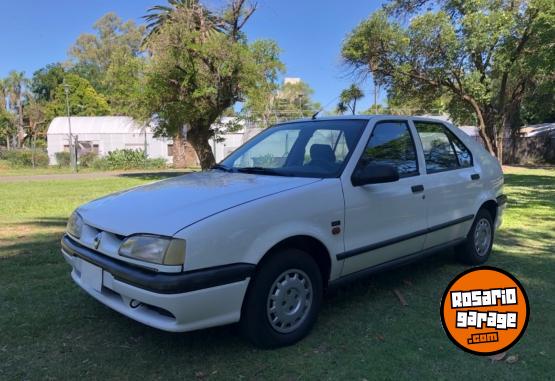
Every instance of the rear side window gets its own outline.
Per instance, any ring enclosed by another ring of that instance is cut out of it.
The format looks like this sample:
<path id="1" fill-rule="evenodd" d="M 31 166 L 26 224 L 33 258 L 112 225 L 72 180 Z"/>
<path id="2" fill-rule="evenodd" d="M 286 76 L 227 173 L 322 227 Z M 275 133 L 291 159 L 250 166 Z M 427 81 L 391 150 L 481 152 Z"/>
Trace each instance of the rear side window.
<path id="1" fill-rule="evenodd" d="M 366 165 L 371 163 L 378 164 L 388 164 L 396 167 L 401 177 L 413 176 L 418 174 L 418 170 L 415 145 L 406 122 L 393 122 L 379 122 L 374 128 L 365 150 L 358 165 Z"/>
<path id="2" fill-rule="evenodd" d="M 422 122 L 416 121 L 415 125 L 421 140 L 423 147 L 427 172 L 431 173 L 467 167 L 471 167 L 473 165 L 471 153 L 465 145 L 450 131 L 443 125 L 438 123 Z"/>

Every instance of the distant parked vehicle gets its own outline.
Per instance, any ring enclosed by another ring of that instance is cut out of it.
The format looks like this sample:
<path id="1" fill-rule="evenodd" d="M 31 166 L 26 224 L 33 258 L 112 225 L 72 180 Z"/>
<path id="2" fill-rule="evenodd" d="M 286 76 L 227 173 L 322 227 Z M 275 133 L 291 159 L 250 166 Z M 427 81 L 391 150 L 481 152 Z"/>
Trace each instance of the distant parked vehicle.
<path id="1" fill-rule="evenodd" d="M 490 255 L 495 229 L 501 224 L 506 198 L 502 193 L 503 177 L 499 163 L 477 143 L 453 126 L 433 119 L 395 116 L 364 116 L 302 120 L 279 124 L 260 133 L 209 171 L 173 178 L 104 197 L 79 207 L 71 216 L 62 243 L 63 256 L 72 267 L 72 279 L 91 295 L 106 305 L 139 322 L 167 331 L 189 331 L 239 321 L 245 335 L 260 347 L 276 347 L 295 343 L 306 335 L 315 323 L 324 290 L 330 286 L 453 246 L 461 259 L 470 264 L 484 263 Z"/>

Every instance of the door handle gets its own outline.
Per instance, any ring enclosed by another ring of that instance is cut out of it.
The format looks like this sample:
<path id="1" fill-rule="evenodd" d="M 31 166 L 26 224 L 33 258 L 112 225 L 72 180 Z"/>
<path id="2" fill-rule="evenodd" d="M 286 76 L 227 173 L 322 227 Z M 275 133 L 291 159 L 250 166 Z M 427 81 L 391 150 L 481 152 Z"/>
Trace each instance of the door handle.
<path id="1" fill-rule="evenodd" d="M 478 174 L 471 174 L 471 180 L 476 180 L 480 179 L 480 175 Z"/>
<path id="2" fill-rule="evenodd" d="M 422 185 L 415 185 L 411 187 L 412 192 L 415 193 L 423 192 L 424 190 L 424 186 Z"/>

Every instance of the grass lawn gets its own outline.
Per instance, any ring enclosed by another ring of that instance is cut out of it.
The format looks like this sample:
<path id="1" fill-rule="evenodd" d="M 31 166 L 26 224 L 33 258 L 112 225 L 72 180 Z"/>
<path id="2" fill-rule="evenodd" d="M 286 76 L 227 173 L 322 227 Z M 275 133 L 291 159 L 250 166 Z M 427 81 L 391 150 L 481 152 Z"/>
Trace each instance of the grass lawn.
<path id="1" fill-rule="evenodd" d="M 146 327 L 108 309 L 80 290 L 70 279 L 69 270 L 59 252 L 59 241 L 68 215 L 77 206 L 100 195 L 152 181 L 152 178 L 135 177 L 0 183 L 0 379 L 78 379 L 83 378 L 160 379 L 332 379 L 498 379 L 547 379 L 555 377 L 555 210 L 555 169 L 508 168 L 506 172 L 506 192 L 509 197 L 509 205 L 502 230 L 498 233 L 490 264 L 504 269 L 515 275 L 525 287 L 531 303 L 531 316 L 527 332 L 509 354 L 518 356 L 516 363 L 496 362 L 462 352 L 449 341 L 442 329 L 439 314 L 440 298 L 449 281 L 466 267 L 456 263 L 450 250 L 410 266 L 382 273 L 327 295 L 317 324 L 310 336 L 297 345 L 273 351 L 259 351 L 242 339 L 235 325 L 184 334 L 170 334 Z M 402 306 L 394 292 L 395 288 L 404 295 L 409 306 Z"/>
<path id="2" fill-rule="evenodd" d="M 30 167 L 20 167 L 15 168 L 10 166 L 6 160 L 0 160 L 0 177 L 28 176 L 41 175 L 57 175 L 74 174 L 72 168 L 68 167 L 61 167 L 54 165 L 43 167 L 32 168 Z M 78 173 L 84 173 L 89 174 L 96 173 L 100 173 L 99 169 L 79 167 L 78 169 Z M 160 170 L 152 169 L 147 171 L 197 171 L 201 168 L 192 167 L 187 169 L 158 169 Z M 123 172 L 121 171 L 102 171 L 102 173 Z M 140 172 L 146 170 L 140 169 L 136 169 L 135 172 Z"/>

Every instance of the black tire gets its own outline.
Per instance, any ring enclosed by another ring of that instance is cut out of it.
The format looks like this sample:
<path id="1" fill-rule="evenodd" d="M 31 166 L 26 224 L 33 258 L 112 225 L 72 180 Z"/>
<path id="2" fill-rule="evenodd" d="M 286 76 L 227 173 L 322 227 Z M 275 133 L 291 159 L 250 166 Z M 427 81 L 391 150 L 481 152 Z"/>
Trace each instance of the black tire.
<path id="1" fill-rule="evenodd" d="M 294 344 L 306 336 L 314 325 L 322 302 L 323 288 L 322 276 L 318 265 L 310 255 L 303 251 L 296 249 L 285 249 L 273 253 L 262 261 L 248 288 L 243 305 L 240 327 L 244 335 L 256 346 L 262 348 L 275 348 Z M 287 296 L 287 300 L 297 303 L 294 312 L 287 316 L 301 316 L 298 321 L 281 327 L 274 326 L 270 321 L 270 315 L 274 317 L 274 325 L 279 320 L 269 309 L 282 304 L 286 307 L 279 307 L 283 317 L 283 311 L 289 314 L 291 303 L 270 301 L 270 290 L 274 290 L 273 299 L 278 299 L 275 295 L 278 286 L 273 287 L 278 278 L 283 279 L 284 275 L 288 279 L 282 283 L 294 286 L 293 282 L 300 280 L 300 292 L 294 287 L 284 288 L 281 295 L 290 294 L 293 289 L 292 296 Z M 278 329 L 285 330 L 292 330 L 289 332 L 278 332 Z M 311 293 L 307 291 L 310 284 Z M 309 280 L 303 279 L 305 274 Z"/>
<path id="2" fill-rule="evenodd" d="M 480 209 L 475 218 L 472 226 L 467 236 L 466 241 L 456 247 L 455 249 L 458 259 L 465 264 L 474 265 L 484 264 L 489 258 L 492 248 L 494 236 L 494 229 L 492 216 L 488 210 L 484 209 Z M 489 227 L 489 244 L 485 245 L 478 245 L 475 241 L 476 230 L 481 228 L 488 231 L 487 227 Z"/>

